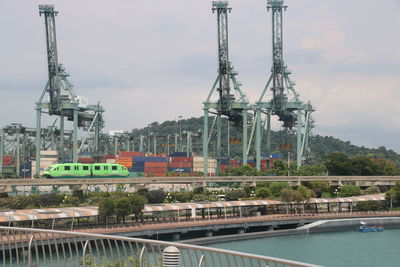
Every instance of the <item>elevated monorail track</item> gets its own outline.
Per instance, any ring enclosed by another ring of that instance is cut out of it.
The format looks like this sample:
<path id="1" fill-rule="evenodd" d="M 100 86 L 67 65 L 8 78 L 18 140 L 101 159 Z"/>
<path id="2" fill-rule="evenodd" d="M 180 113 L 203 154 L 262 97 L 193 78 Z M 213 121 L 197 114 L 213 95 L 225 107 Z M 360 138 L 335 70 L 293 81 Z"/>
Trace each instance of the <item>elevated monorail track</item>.
<path id="1" fill-rule="evenodd" d="M 59 186 L 80 185 L 102 185 L 129 184 L 133 185 L 160 184 L 197 184 L 220 183 L 250 183 L 248 184 L 259 182 L 283 182 L 296 183 L 318 181 L 325 181 L 330 183 L 339 185 L 344 182 L 356 182 L 360 185 L 393 185 L 395 182 L 400 181 L 400 176 L 216 176 L 214 177 L 148 177 L 126 178 L 110 178 L 62 179 L 4 179 L 0 180 L 0 187 L 15 186 L 50 186 L 55 185 Z"/>

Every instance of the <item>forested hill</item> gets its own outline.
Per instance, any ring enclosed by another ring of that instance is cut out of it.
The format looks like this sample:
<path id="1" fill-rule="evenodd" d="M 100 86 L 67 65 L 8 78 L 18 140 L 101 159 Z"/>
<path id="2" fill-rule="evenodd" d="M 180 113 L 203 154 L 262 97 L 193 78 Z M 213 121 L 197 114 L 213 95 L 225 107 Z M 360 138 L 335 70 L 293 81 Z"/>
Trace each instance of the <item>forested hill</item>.
<path id="1" fill-rule="evenodd" d="M 333 152 L 342 152 L 349 156 L 367 156 L 373 158 L 380 158 L 393 160 L 400 166 L 400 155 L 394 151 L 381 146 L 377 148 L 372 148 L 360 147 L 352 144 L 348 141 L 344 141 L 330 136 L 313 135 L 310 139 L 310 156 L 318 161 Z M 139 134 L 147 135 L 151 132 L 159 136 L 171 135 L 171 142 L 175 141 L 173 136 L 181 131 L 189 131 L 200 134 L 193 138 L 194 153 L 201 154 L 202 148 L 201 143 L 202 139 L 201 134 L 203 127 L 203 117 L 198 118 L 192 118 L 179 121 L 166 121 L 162 123 L 154 122 L 147 127 L 140 129 L 133 129 L 132 131 Z M 272 131 L 271 140 L 272 152 L 279 153 L 284 157 L 288 154 L 287 150 L 282 149 L 282 144 L 292 144 L 293 147 L 290 151 L 294 153 L 296 150 L 296 137 L 292 133 L 284 131 Z M 226 154 L 227 148 L 227 122 L 224 118 L 222 124 L 223 131 L 222 135 L 223 145 L 223 154 Z M 238 144 L 231 144 L 231 156 L 241 156 L 241 149 L 242 145 Z M 231 127 L 230 134 L 231 138 L 242 139 L 241 129 L 237 129 Z M 262 144 L 262 152 L 266 152 L 265 135 Z M 210 143 L 210 152 L 212 156 L 215 141 Z M 209 118 L 209 128 L 211 129 L 213 118 Z M 253 144 L 249 155 L 254 155 Z M 182 143 L 185 144 L 185 137 L 183 137 Z M 250 136 L 251 130 L 250 128 L 248 134 Z"/>

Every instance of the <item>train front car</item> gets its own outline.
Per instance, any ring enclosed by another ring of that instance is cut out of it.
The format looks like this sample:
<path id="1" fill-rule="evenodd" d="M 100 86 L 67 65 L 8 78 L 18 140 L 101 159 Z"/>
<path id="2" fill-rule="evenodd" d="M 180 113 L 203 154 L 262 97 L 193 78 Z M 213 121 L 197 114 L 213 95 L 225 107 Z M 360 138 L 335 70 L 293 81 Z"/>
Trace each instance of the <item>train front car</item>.
<path id="1" fill-rule="evenodd" d="M 44 178 L 60 179 L 81 178 L 91 178 L 92 175 L 91 170 L 91 166 L 90 164 L 68 163 L 66 164 L 56 164 L 49 167 L 43 174 Z"/>

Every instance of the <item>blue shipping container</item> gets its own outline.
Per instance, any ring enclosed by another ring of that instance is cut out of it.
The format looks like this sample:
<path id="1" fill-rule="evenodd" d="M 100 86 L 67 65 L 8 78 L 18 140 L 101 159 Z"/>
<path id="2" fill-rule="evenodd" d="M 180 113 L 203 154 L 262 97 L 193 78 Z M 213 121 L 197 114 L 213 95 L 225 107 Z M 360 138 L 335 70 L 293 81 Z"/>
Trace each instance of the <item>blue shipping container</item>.
<path id="1" fill-rule="evenodd" d="M 187 152 L 173 152 L 172 154 L 171 152 L 171 157 L 186 157 L 187 156 Z"/>
<path id="2" fill-rule="evenodd" d="M 134 157 L 132 158 L 134 162 L 167 162 L 167 157 Z"/>
<path id="3" fill-rule="evenodd" d="M 142 161 L 133 161 L 133 166 L 136 167 L 143 167 L 144 169 L 144 162 Z"/>

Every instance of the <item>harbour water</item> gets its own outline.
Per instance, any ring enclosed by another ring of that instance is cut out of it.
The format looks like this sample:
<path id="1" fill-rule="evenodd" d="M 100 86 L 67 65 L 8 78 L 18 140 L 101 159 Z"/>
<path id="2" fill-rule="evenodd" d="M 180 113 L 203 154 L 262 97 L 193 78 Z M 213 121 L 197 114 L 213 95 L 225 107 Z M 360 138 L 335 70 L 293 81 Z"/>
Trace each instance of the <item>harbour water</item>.
<path id="1" fill-rule="evenodd" d="M 341 267 L 346 266 L 357 267 L 378 266 L 382 267 L 387 266 L 400 266 L 400 229 L 377 232 L 364 233 L 356 231 L 348 231 L 329 233 L 284 236 L 278 237 L 238 241 L 214 244 L 209 246 L 220 248 L 275 257 L 283 258 L 321 265 L 331 267 Z"/>

